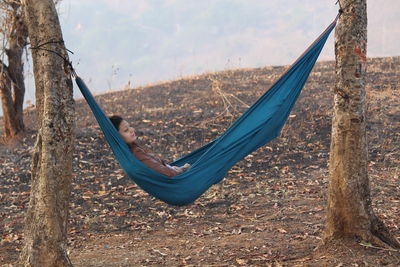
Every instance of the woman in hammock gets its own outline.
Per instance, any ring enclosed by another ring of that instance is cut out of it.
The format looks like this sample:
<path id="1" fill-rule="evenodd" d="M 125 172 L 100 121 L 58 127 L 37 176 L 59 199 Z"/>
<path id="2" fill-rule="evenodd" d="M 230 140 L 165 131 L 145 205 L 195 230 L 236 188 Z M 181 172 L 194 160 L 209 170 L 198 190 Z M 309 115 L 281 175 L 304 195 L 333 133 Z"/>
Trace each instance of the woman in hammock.
<path id="1" fill-rule="evenodd" d="M 164 160 L 151 153 L 147 153 L 144 149 L 139 146 L 136 141 L 137 139 L 134 129 L 130 126 L 128 122 L 118 115 L 114 115 L 109 118 L 113 124 L 120 134 L 123 139 L 128 145 L 133 155 L 139 160 L 152 169 L 162 174 L 167 176 L 172 177 L 176 176 L 182 173 L 191 167 L 190 163 L 180 167 L 167 165 Z"/>

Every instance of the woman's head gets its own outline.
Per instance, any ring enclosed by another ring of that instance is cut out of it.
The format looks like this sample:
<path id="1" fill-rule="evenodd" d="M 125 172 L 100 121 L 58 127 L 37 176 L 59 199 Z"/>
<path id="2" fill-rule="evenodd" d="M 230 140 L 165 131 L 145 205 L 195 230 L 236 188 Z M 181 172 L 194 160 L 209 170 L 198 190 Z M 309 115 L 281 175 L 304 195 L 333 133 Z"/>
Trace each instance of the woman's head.
<path id="1" fill-rule="evenodd" d="M 134 128 L 131 127 L 128 122 L 121 117 L 117 115 L 116 115 L 109 117 L 110 120 L 114 126 L 118 131 L 124 140 L 127 144 L 130 144 L 135 142 L 137 138 L 135 133 Z"/>
<path id="2" fill-rule="evenodd" d="M 117 130 L 119 131 L 120 124 L 124 119 L 122 117 L 117 115 L 112 115 L 114 116 L 110 116 L 109 118 L 112 123 Z"/>

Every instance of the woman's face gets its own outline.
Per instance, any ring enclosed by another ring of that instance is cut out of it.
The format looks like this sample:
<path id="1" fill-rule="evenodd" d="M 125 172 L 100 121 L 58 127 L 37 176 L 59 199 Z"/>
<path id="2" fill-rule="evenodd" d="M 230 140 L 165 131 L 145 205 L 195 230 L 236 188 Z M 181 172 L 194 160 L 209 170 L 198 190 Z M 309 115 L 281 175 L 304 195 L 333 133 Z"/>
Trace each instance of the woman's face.
<path id="1" fill-rule="evenodd" d="M 137 138 L 135 133 L 134 128 L 130 127 L 129 123 L 127 121 L 123 120 L 122 120 L 119 127 L 119 132 L 121 135 L 124 141 L 128 144 L 130 144 L 136 141 Z"/>

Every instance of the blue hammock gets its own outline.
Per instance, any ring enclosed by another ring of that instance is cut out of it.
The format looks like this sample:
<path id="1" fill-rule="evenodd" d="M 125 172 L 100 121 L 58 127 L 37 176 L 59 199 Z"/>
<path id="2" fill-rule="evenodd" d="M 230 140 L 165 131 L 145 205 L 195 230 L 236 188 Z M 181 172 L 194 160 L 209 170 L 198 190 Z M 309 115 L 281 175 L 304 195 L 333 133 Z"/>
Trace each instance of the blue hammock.
<path id="1" fill-rule="evenodd" d="M 275 83 L 256 103 L 252 106 L 223 134 L 215 140 L 170 164 L 180 166 L 187 162 L 193 165 L 190 169 L 176 177 L 167 177 L 151 169 L 135 158 L 128 147 L 103 111 L 95 101 L 88 88 L 80 77 L 76 77 L 76 82 L 98 122 L 116 158 L 127 175 L 144 190 L 155 197 L 167 203 L 174 205 L 185 205 L 191 203 L 204 193 L 209 187 L 221 181 L 231 167 L 244 157 L 278 136 L 290 113 L 330 33 L 336 24 L 337 18 Z"/>

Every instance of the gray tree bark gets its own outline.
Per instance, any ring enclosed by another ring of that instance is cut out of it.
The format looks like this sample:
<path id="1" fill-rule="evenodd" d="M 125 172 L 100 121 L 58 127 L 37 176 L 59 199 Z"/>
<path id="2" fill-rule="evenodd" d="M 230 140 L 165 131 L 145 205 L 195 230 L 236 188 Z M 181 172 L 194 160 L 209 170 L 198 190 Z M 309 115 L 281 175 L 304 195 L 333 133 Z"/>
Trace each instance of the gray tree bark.
<path id="1" fill-rule="evenodd" d="M 367 60 L 367 11 L 366 0 L 340 0 L 344 12 L 341 16 L 335 31 L 336 79 L 334 102 L 334 115 L 332 125 L 332 132 L 330 154 L 328 200 L 327 217 L 325 232 L 325 242 L 335 239 L 346 237 L 354 238 L 380 245 L 387 244 L 396 247 L 400 246 L 399 242 L 392 236 L 381 221 L 372 211 L 369 180 L 367 169 L 368 164 L 367 153 L 365 106 L 365 80 Z"/>
<path id="2" fill-rule="evenodd" d="M 25 223 L 25 237 L 23 250 L 20 256 L 20 264 L 24 266 L 72 266 L 67 254 L 67 226 L 70 191 L 71 191 L 74 118 L 74 107 L 72 83 L 68 66 L 60 57 L 53 53 L 35 49 L 32 53 L 35 79 L 38 135 L 34 150 L 32 166 L 31 195 Z M 53 0 L 24 0 L 23 8 L 27 23 L 29 35 L 32 47 L 51 41 L 62 40 L 62 33 Z M 67 58 L 66 51 L 63 43 L 49 43 L 42 47 L 57 52 Z"/>
<path id="3" fill-rule="evenodd" d="M 25 131 L 25 128 L 23 120 L 23 105 L 25 92 L 23 60 L 22 58 L 24 49 L 27 44 L 28 33 L 26 27 L 23 14 L 22 16 L 20 0 L 1 3 L 4 12 L 4 16 L 3 34 L 8 42 L 7 48 L 4 48 L 8 63 L 8 66 L 0 60 L 1 75 L 0 76 L 0 94 L 2 103 L 3 113 L 4 135 L 6 139 L 12 139 L 16 138 Z"/>

